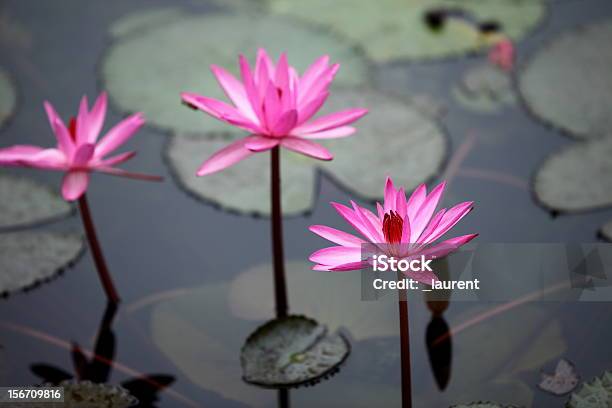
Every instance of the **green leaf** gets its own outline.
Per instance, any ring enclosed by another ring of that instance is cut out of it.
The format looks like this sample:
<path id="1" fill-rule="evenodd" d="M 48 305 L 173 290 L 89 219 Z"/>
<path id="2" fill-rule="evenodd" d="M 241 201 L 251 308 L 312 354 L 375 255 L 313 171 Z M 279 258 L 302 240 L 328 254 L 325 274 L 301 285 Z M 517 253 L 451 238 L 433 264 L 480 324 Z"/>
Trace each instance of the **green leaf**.
<path id="1" fill-rule="evenodd" d="M 573 144 L 548 158 L 537 171 L 534 182 L 534 188 L 537 198 L 544 206 L 553 210 L 565 212 L 574 212 L 585 211 L 605 207 L 612 205 L 612 137 L 586 142 Z"/>
<path id="2" fill-rule="evenodd" d="M 515 40 L 519 40 L 531 31 L 541 20 L 545 12 L 545 7 L 541 1 L 527 0 L 435 0 L 431 1 L 413 0 L 338 0 L 331 2 L 327 0 L 294 1 L 290 0 L 265 0 L 272 12 L 297 17 L 307 21 L 321 25 L 355 42 L 363 47 L 369 56 L 377 62 L 385 62 L 401 59 L 417 60 L 426 59 L 435 59 L 460 55 L 485 48 L 487 42 L 476 29 L 462 19 L 447 19 L 442 30 L 432 31 L 424 22 L 423 16 L 430 10 L 442 8 L 461 9 L 480 21 L 494 20 L 500 22 L 505 33 Z"/>
<path id="3" fill-rule="evenodd" d="M 71 206 L 67 203 L 54 191 L 47 186 L 28 178 L 22 177 L 18 177 L 3 173 L 0 173 L 0 197 L 4 197 L 0 202 L 0 229 L 5 228 L 12 228 L 29 226 L 43 222 L 57 219 L 69 215 L 71 211 Z"/>
<path id="4" fill-rule="evenodd" d="M 612 406 L 612 372 L 605 371 L 600 377 L 595 378 L 589 382 L 584 382 L 580 390 L 572 394 L 567 404 L 567 408 L 606 408 Z"/>
<path id="5" fill-rule="evenodd" d="M 51 279 L 76 260 L 83 250 L 84 244 L 82 237 L 76 234 L 65 234 L 46 232 L 17 232 L 0 234 L 0 294 L 8 294 L 27 289 L 37 284 Z"/>
<path id="6" fill-rule="evenodd" d="M 543 121 L 563 130 L 578 138 L 593 138 L 612 134 L 612 76 L 609 71 L 612 64 L 612 48 L 608 45 L 612 34 L 612 20 L 605 20 L 599 23 L 594 24 L 557 36 L 549 45 L 542 48 L 529 60 L 519 77 L 519 89 L 529 109 Z"/>

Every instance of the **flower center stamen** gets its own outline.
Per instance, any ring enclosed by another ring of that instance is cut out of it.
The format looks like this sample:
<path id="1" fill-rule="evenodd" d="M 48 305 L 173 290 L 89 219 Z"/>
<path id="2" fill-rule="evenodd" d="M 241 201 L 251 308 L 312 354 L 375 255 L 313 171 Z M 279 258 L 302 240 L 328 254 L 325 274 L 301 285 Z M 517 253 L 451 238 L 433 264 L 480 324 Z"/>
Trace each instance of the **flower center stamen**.
<path id="1" fill-rule="evenodd" d="M 386 242 L 392 244 L 400 243 L 401 241 L 403 226 L 403 221 L 402 217 L 396 211 L 391 211 L 384 215 L 383 224 L 383 232 Z"/>
<path id="2" fill-rule="evenodd" d="M 72 140 L 76 142 L 76 121 L 74 117 L 71 117 L 69 123 L 69 133 L 72 139 Z"/>

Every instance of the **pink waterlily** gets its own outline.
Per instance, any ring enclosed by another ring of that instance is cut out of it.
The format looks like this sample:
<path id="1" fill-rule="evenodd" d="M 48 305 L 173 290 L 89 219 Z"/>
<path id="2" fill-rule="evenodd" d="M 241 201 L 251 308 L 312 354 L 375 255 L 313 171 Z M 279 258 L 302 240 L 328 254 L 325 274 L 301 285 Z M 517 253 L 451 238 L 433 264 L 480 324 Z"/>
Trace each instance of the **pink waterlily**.
<path id="1" fill-rule="evenodd" d="M 0 150 L 0 165 L 11 166 L 29 167 L 66 172 L 62 184 L 62 194 L 65 200 L 72 201 L 81 197 L 88 188 L 90 172 L 94 171 L 124 177 L 160 181 L 159 177 L 129 172 L 115 166 L 132 158 L 137 153 L 133 151 L 110 155 L 128 140 L 141 128 L 145 121 L 141 113 L 134 114 L 115 125 L 98 142 L 98 137 L 103 127 L 107 106 L 107 95 L 104 91 L 97 99 L 91 110 L 89 110 L 87 96 L 82 97 L 77 117 L 72 119 L 67 127 L 49 102 L 43 102 L 49 122 L 57 140 L 57 146 L 53 148 L 45 148 L 29 145 L 17 145 Z"/>
<path id="2" fill-rule="evenodd" d="M 316 234 L 338 245 L 318 250 L 310 256 L 310 260 L 316 263 L 313 269 L 321 271 L 347 271 L 363 269 L 371 265 L 372 260 L 362 256 L 362 248 L 373 247 L 378 254 L 384 253 L 397 259 L 414 259 L 423 255 L 428 259 L 442 258 L 475 238 L 479 234 L 470 234 L 451 238 L 441 242 L 436 242 L 473 209 L 473 202 L 463 202 L 449 209 L 442 209 L 434 213 L 446 187 L 444 182 L 437 186 L 428 194 L 424 183 L 416 188 L 408 200 L 403 188 L 395 189 L 392 180 L 388 178 L 385 185 L 384 206 L 377 202 L 377 215 L 351 201 L 352 208 L 336 203 L 331 203 L 336 210 L 361 236 L 357 236 L 323 225 L 313 225 L 309 229 Z M 438 279 L 432 272 L 407 272 L 407 276 L 427 284 Z M 365 253 L 371 252 L 366 248 Z"/>
<path id="3" fill-rule="evenodd" d="M 355 108 L 329 114 L 312 119 L 325 102 L 329 95 L 329 88 L 339 68 L 339 64 L 330 65 L 328 56 L 319 57 L 300 77 L 294 67 L 288 65 L 287 55 L 283 52 L 275 65 L 264 49 L 259 49 L 254 70 L 253 71 L 244 55 L 239 57 L 241 80 L 237 79 L 221 67 L 211 65 L 211 70 L 233 105 L 214 99 L 187 92 L 181 94 L 183 102 L 220 120 L 249 132 L 249 136 L 238 140 L 214 154 L 198 170 L 197 175 L 202 176 L 222 170 L 258 152 L 266 151 L 279 146 L 321 160 L 330 160 L 334 157 L 327 149 L 312 140 L 346 137 L 355 133 L 355 128 L 349 125 L 366 114 L 367 109 Z"/>

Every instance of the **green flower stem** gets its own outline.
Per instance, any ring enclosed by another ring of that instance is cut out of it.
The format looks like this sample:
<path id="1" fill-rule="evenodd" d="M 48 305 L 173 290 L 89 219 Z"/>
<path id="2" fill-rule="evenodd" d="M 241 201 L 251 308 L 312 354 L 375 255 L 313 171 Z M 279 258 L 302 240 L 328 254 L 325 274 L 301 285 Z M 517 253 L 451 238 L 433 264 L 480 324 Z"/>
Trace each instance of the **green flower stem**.
<path id="1" fill-rule="evenodd" d="M 398 303 L 399 309 L 400 331 L 401 361 L 401 374 L 402 396 L 402 408 L 412 408 L 411 374 L 410 338 L 409 329 L 409 323 L 408 302 L 406 296 L 406 290 L 398 290 Z M 402 278 L 401 273 L 398 272 L 398 279 Z"/>
<path id="2" fill-rule="evenodd" d="M 282 222 L 281 191 L 280 166 L 280 148 L 277 146 L 271 150 L 271 221 L 272 235 L 273 257 L 274 279 L 276 314 L 278 318 L 287 316 L 288 310 L 287 292 L 284 265 L 284 256 L 283 243 Z"/>

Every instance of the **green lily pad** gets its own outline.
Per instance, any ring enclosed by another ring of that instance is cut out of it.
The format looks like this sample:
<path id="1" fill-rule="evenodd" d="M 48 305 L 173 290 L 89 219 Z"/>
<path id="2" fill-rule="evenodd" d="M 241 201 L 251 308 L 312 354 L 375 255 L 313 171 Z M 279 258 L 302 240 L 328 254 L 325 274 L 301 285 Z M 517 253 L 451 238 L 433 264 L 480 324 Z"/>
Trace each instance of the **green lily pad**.
<path id="1" fill-rule="evenodd" d="M 63 381 L 58 385 L 64 388 L 64 402 L 50 402 L 38 403 L 34 402 L 13 404 L 10 405 L 15 408 L 21 407 L 26 408 L 126 408 L 134 406 L 138 404 L 138 400 L 125 389 L 121 387 L 107 384 L 99 384 L 88 381 L 72 382 L 74 381 Z"/>
<path id="2" fill-rule="evenodd" d="M 162 128 L 178 132 L 229 131 L 230 127 L 200 112 L 196 113 L 186 108 L 180 103 L 180 91 L 190 91 L 221 99 L 225 98 L 214 76 L 208 68 L 212 63 L 221 66 L 238 75 L 238 54 L 244 54 L 253 61 L 258 47 L 265 47 L 273 57 L 286 50 L 291 63 L 301 72 L 321 55 L 328 54 L 343 65 L 336 78 L 337 83 L 353 85 L 367 82 L 369 68 L 367 62 L 350 44 L 319 29 L 312 28 L 298 22 L 276 17 L 254 14 L 230 15 L 226 14 L 186 15 L 179 17 L 167 11 L 149 18 L 144 22 L 129 16 L 115 23 L 114 34 L 128 31 L 126 35 L 120 35 L 106 52 L 101 69 L 104 85 L 116 105 L 122 110 L 130 112 L 143 110 L 149 122 Z M 151 24 L 150 20 L 161 19 L 160 24 Z M 130 30 L 136 25 L 138 30 Z"/>
<path id="3" fill-rule="evenodd" d="M 57 219 L 69 215 L 71 211 L 71 206 L 62 199 L 55 191 L 40 183 L 31 179 L 0 173 L 0 197 L 4 197 L 0 202 L 0 229 L 5 228 L 12 228 L 30 226 L 43 222 Z"/>
<path id="4" fill-rule="evenodd" d="M 600 232 L 603 237 L 609 241 L 612 242 L 612 220 L 611 220 L 602 226 Z"/>
<path id="5" fill-rule="evenodd" d="M 489 113 L 496 112 L 508 106 L 516 104 L 516 97 L 512 85 L 512 80 L 509 74 L 494 66 L 487 64 L 470 69 L 463 77 L 461 81 L 452 88 L 452 95 L 459 104 L 466 109 L 477 112 L 484 113 Z"/>
<path id="6" fill-rule="evenodd" d="M 328 334 L 327 328 L 313 320 L 300 315 L 271 320 L 257 329 L 247 340 L 241 352 L 241 364 L 243 368 L 243 377 L 247 382 L 266 387 L 291 387 L 314 383 L 334 373 L 347 357 L 350 351 L 349 343 L 341 334 L 335 333 Z"/>
<path id="7" fill-rule="evenodd" d="M 370 57 L 378 62 L 387 62 L 391 60 L 406 59 L 412 60 L 435 59 L 459 55 L 483 49 L 487 45 L 480 33 L 469 24 L 457 19 L 448 19 L 441 31 L 432 31 L 424 22 L 423 16 L 430 10 L 442 8 L 461 9 L 480 21 L 493 20 L 500 22 L 505 33 L 515 40 L 520 40 L 536 26 L 545 14 L 545 7 L 542 1 L 526 0 L 435 0 L 431 1 L 413 0 L 380 0 L 375 2 L 368 0 L 343 0 L 331 2 L 324 0 L 296 1 L 287 0 L 265 0 L 272 12 L 297 17 L 313 23 L 320 24 L 362 46 Z"/>
<path id="8" fill-rule="evenodd" d="M 189 15 L 184 9 L 176 7 L 165 7 L 163 8 L 157 8 L 142 10 L 138 10 L 137 12 L 124 16 L 112 24 L 109 29 L 110 35 L 117 38 L 144 29 L 164 24 Z"/>
<path id="9" fill-rule="evenodd" d="M 585 211 L 612 205 L 612 137 L 580 143 L 576 143 L 552 156 L 545 161 L 536 174 L 534 182 L 534 189 L 538 200 L 546 207 L 556 211 L 569 212 Z"/>
<path id="10" fill-rule="evenodd" d="M 578 138 L 594 138 L 612 133 L 612 76 L 609 71 L 612 64 L 612 50 L 608 43 L 612 33 L 612 20 L 606 20 L 557 37 L 547 46 L 540 49 L 528 62 L 519 76 L 519 89 L 529 109 L 541 120 L 565 131 Z"/>
<path id="11" fill-rule="evenodd" d="M 590 382 L 584 382 L 580 390 L 572 394 L 567 404 L 567 408 L 607 408 L 612 406 L 612 372 L 605 371 L 602 375 L 603 376 L 597 377 Z"/>
<path id="12" fill-rule="evenodd" d="M 0 294 L 8 294 L 29 288 L 37 284 L 52 278 L 76 260 L 83 250 L 84 244 L 82 237 L 76 234 L 65 234 L 46 232 L 15 232 L 0 234 Z"/>
<path id="13" fill-rule="evenodd" d="M 13 84 L 10 79 L 8 75 L 4 70 L 0 69 L 0 127 L 11 117 L 14 112 L 16 104 L 16 92 Z"/>
<path id="14" fill-rule="evenodd" d="M 333 92 L 325 109 L 328 113 L 350 107 L 367 107 L 371 112 L 356 124 L 357 133 L 349 138 L 321 141 L 334 155 L 332 162 L 322 162 L 283 150 L 281 164 L 284 215 L 297 214 L 310 210 L 314 202 L 315 180 L 316 171 L 320 169 L 347 189 L 367 200 L 380 199 L 387 174 L 393 174 L 396 184 L 404 186 L 409 190 L 433 177 L 443 164 L 447 153 L 447 140 L 437 123 L 402 100 L 374 90 L 357 88 L 342 88 Z M 170 166 L 180 185 L 197 197 L 233 211 L 263 215 L 269 215 L 269 153 L 257 154 L 221 172 L 203 177 L 196 177 L 195 172 L 201 163 L 222 147 L 244 134 L 232 133 L 222 136 L 207 134 L 200 136 L 176 136 L 169 143 L 166 154 Z"/>

